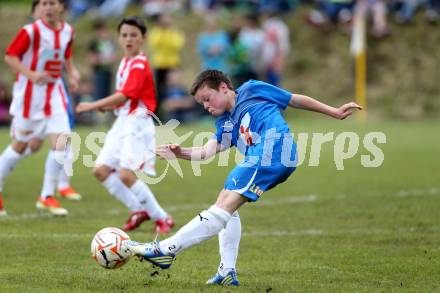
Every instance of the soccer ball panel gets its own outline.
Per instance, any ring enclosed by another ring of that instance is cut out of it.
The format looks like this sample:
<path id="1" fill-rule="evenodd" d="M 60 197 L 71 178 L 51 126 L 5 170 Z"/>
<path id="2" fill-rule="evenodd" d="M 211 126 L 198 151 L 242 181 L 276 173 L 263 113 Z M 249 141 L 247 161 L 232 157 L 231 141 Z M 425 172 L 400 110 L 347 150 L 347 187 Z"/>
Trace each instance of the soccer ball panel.
<path id="1" fill-rule="evenodd" d="M 123 231 L 117 228 L 105 228 L 97 232 L 93 239 L 91 244 L 91 248 L 92 258 L 101 266 L 108 269 L 112 269 L 120 267 L 126 263 L 129 259 L 131 255 L 130 251 L 125 245 L 125 241 L 130 239 L 128 235 Z"/>

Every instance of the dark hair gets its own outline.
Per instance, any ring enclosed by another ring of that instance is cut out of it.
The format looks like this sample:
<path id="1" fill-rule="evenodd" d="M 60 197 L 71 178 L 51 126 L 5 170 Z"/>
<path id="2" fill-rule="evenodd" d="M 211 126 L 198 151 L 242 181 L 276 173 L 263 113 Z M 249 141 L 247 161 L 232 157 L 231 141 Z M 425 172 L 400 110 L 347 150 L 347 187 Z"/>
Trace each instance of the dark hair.
<path id="1" fill-rule="evenodd" d="M 41 0 L 32 0 L 31 7 L 31 14 L 33 14 L 34 13 L 36 8 L 39 5 L 40 1 Z M 65 5 L 65 0 L 58 0 L 60 4 Z"/>
<path id="2" fill-rule="evenodd" d="M 33 0 L 31 6 L 31 11 L 32 15 L 34 13 L 36 8 L 38 5 L 40 0 Z"/>
<path id="3" fill-rule="evenodd" d="M 117 28 L 118 33 L 120 32 L 122 25 L 126 24 L 129 25 L 137 27 L 141 32 L 143 36 L 144 35 L 145 35 L 147 31 L 147 28 L 144 22 L 140 17 L 134 16 L 127 16 L 122 19 Z"/>
<path id="4" fill-rule="evenodd" d="M 232 83 L 230 79 L 226 74 L 221 71 L 217 70 L 208 69 L 198 74 L 198 75 L 195 81 L 191 87 L 190 94 L 194 96 L 197 91 L 201 88 L 205 86 L 217 90 L 219 89 L 221 82 L 225 83 L 229 89 L 233 89 Z"/>

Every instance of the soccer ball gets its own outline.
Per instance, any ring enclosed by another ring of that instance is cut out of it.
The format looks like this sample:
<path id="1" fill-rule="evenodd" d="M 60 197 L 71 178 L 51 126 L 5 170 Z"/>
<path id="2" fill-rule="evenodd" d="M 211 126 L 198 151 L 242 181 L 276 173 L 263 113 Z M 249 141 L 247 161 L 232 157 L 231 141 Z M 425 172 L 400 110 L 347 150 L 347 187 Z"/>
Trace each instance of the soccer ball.
<path id="1" fill-rule="evenodd" d="M 123 231 L 117 228 L 105 228 L 97 232 L 93 239 L 91 243 L 91 248 L 92 258 L 101 266 L 108 269 L 114 269 L 120 267 L 125 264 L 130 259 L 131 253 L 129 249 L 125 246 L 125 242 L 130 239 L 128 235 Z"/>

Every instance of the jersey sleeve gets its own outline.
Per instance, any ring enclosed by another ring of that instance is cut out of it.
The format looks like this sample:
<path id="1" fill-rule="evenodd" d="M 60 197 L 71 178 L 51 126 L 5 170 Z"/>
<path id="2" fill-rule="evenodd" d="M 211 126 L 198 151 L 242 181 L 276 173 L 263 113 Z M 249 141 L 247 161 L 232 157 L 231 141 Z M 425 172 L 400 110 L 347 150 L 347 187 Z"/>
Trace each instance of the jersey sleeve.
<path id="1" fill-rule="evenodd" d="M 6 51 L 6 54 L 11 56 L 15 56 L 19 58 L 21 58 L 25 52 L 26 52 L 30 45 L 30 39 L 29 35 L 26 30 L 23 27 L 18 33 L 14 39 L 9 45 Z"/>
<path id="2" fill-rule="evenodd" d="M 228 119 L 223 116 L 222 116 L 218 118 L 217 119 L 215 123 L 216 129 L 216 133 L 212 135 L 211 139 L 214 139 L 225 148 L 230 148 L 232 145 L 232 132 L 231 134 L 232 129 L 225 129 L 225 127 L 228 128 L 228 124 L 227 120 Z M 232 125 L 229 127 L 233 127 Z"/>
<path id="3" fill-rule="evenodd" d="M 218 143 L 221 143 L 222 139 L 223 131 L 223 126 L 222 128 L 224 121 L 223 123 L 223 119 L 219 118 L 220 119 L 217 119 L 215 123 L 216 131 L 214 135 L 213 134 L 212 139 L 216 139 Z"/>
<path id="4" fill-rule="evenodd" d="M 144 71 L 145 65 L 141 63 L 138 63 L 133 65 L 130 69 L 129 75 L 126 82 L 125 83 L 123 88 L 118 91 L 121 92 L 125 96 L 130 99 L 140 99 L 142 94 L 143 83 L 147 82 L 146 81 L 146 77 Z"/>
<path id="5" fill-rule="evenodd" d="M 74 38 L 74 32 L 72 27 L 72 29 L 71 38 L 67 45 L 67 47 L 65 53 L 65 58 L 68 59 L 72 57 L 72 46 Z"/>
<path id="6" fill-rule="evenodd" d="M 251 96 L 263 99 L 270 102 L 276 104 L 283 109 L 287 107 L 291 99 L 292 93 L 288 91 L 272 85 L 265 82 L 259 81 L 254 81 L 252 85 L 248 88 L 251 92 Z"/>

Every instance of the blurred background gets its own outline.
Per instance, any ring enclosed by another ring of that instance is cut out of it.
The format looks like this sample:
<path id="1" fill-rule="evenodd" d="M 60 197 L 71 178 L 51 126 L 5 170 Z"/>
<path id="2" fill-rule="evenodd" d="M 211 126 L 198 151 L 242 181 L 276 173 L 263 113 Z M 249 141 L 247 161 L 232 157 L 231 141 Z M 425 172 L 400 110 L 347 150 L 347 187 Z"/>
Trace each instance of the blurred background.
<path id="1" fill-rule="evenodd" d="M 124 15 L 142 15 L 147 22 L 148 34 L 145 49 L 155 74 L 156 86 L 160 105 L 159 116 L 165 120 L 175 118 L 184 123 L 209 119 L 188 95 L 188 89 L 197 73 L 204 68 L 220 69 L 228 73 L 236 86 L 250 78 L 264 80 L 297 93 L 303 93 L 335 105 L 350 99 L 357 99 L 368 106 L 368 119 L 400 119 L 413 120 L 425 117 L 435 118 L 440 116 L 440 57 L 439 0 L 315 0 L 242 0 L 141 0 L 66 0 L 65 19 L 75 26 L 74 59 L 82 75 L 81 87 L 77 93 L 71 93 L 74 103 L 102 98 L 114 91 L 113 78 L 122 53 L 117 44 L 116 25 Z M 19 0 L 10 1 L 0 0 L 0 7 L 0 50 L 3 51 L 22 25 L 31 22 L 31 1 Z M 0 62 L 0 125 L 8 125 L 9 118 L 7 112 L 14 75 L 4 62 Z M 100 124 L 110 120 L 109 116 L 103 114 L 87 113 L 77 118 L 79 124 Z M 365 22 L 365 33 L 355 27 L 355 18 Z M 359 59 L 353 46 L 365 52 L 366 60 Z M 360 45 L 355 43 L 365 39 Z"/>

